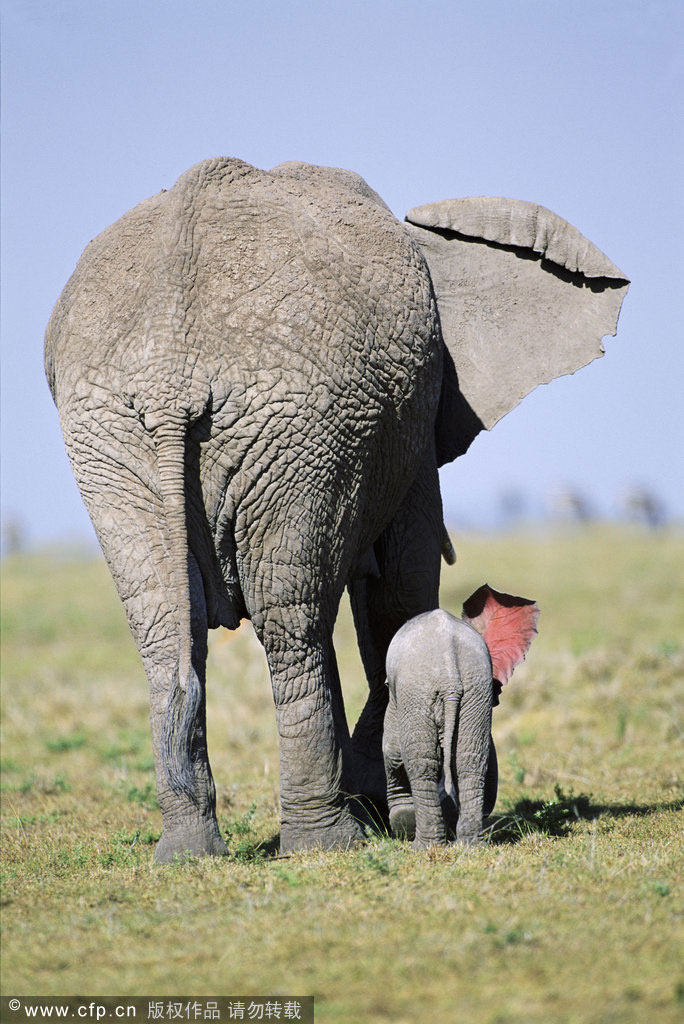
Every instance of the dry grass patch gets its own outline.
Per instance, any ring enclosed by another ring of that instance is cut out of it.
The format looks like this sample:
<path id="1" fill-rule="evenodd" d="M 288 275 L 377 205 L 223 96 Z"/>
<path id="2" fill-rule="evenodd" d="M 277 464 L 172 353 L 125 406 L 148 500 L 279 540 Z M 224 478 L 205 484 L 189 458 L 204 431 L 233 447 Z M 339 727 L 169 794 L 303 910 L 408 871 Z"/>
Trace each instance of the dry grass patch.
<path id="1" fill-rule="evenodd" d="M 219 796 L 219 817 L 232 849 L 230 859 L 155 868 L 151 854 L 161 826 L 154 793 L 144 677 L 111 582 L 102 564 L 43 556 L 9 560 L 3 569 L 3 994 L 315 994 L 317 1020 L 396 1023 L 435 1020 L 466 1024 L 675 1022 L 683 1015 L 681 875 L 682 599 L 675 586 L 684 573 L 684 546 L 678 534 L 650 534 L 614 528 L 558 536 L 454 537 L 460 562 L 444 572 L 442 604 L 454 612 L 481 582 L 536 598 L 542 610 L 539 638 L 503 695 L 494 728 L 500 758 L 501 790 L 487 845 L 477 850 L 450 848 L 414 855 L 406 845 L 381 836 L 350 853 L 310 853 L 277 858 L 277 741 L 265 660 L 249 626 L 212 636 L 209 671 L 209 743 Z M 338 625 L 337 646 L 350 719 L 361 709 L 365 687 L 346 607 Z"/>

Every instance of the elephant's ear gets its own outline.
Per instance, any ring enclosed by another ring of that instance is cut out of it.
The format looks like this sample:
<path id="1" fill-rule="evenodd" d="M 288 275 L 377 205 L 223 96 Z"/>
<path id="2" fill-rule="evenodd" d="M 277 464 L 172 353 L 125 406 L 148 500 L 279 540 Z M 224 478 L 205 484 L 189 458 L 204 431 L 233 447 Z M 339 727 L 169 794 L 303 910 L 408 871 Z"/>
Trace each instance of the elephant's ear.
<path id="1" fill-rule="evenodd" d="M 537 633 L 538 606 L 535 601 L 498 592 L 484 584 L 465 601 L 462 618 L 480 633 L 486 642 L 492 662 L 494 680 L 503 686 L 508 681 L 514 669 L 525 657 L 533 638 Z"/>
<path id="2" fill-rule="evenodd" d="M 603 353 L 602 336 L 616 333 L 619 309 L 629 283 L 625 275 L 575 228 L 550 211 L 533 203 L 501 198 L 478 197 L 443 201 L 408 211 L 406 229 L 423 251 L 431 274 L 445 343 L 454 366 L 448 362 L 437 425 L 438 458 L 441 465 L 463 453 L 481 429 L 489 429 L 538 385 L 575 371 Z"/>

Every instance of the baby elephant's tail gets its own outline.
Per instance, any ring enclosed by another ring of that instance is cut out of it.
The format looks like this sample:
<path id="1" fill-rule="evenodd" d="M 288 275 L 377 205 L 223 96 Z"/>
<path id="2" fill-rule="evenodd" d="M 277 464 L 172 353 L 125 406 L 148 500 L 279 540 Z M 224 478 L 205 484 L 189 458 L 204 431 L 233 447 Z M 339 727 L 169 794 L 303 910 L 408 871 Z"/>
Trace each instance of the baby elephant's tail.
<path id="1" fill-rule="evenodd" d="M 448 796 L 453 799 L 454 783 L 452 768 L 454 756 L 454 745 L 456 734 L 456 726 L 460 701 L 460 695 L 452 689 L 444 697 L 444 730 L 442 743 L 443 757 L 444 786 Z"/>

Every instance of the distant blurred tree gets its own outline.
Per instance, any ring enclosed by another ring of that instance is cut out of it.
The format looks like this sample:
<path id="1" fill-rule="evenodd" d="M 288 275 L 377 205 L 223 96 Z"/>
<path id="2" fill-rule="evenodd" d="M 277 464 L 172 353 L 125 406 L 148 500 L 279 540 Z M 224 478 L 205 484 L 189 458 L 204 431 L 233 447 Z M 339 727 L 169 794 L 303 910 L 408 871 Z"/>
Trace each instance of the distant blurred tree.
<path id="1" fill-rule="evenodd" d="M 503 525 L 507 526 L 517 522 L 524 516 L 526 509 L 526 499 L 523 493 L 519 489 L 511 487 L 500 491 L 499 498 L 500 517 Z"/>
<path id="2" fill-rule="evenodd" d="M 564 485 L 551 496 L 551 509 L 554 517 L 575 522 L 588 522 L 595 518 L 591 504 L 585 495 L 572 485 Z"/>
<path id="3" fill-rule="evenodd" d="M 652 529 L 658 529 L 662 527 L 666 519 L 665 508 L 661 500 L 651 491 L 641 485 L 632 485 L 627 491 L 623 500 L 623 506 L 628 517 L 631 521 L 642 523 Z"/>
<path id="4" fill-rule="evenodd" d="M 3 557 L 20 553 L 26 549 L 26 532 L 24 527 L 20 520 L 13 516 L 2 519 L 2 530 L 1 545 Z"/>

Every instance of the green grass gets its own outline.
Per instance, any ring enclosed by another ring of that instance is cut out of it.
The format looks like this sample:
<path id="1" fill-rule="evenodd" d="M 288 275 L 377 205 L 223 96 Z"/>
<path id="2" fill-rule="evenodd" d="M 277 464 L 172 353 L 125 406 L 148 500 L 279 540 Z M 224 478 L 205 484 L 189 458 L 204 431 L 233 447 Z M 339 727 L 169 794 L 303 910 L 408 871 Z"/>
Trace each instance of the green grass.
<path id="1" fill-rule="evenodd" d="M 604 527 L 571 533 L 496 537 L 453 536 L 459 563 L 443 572 L 442 605 L 454 612 L 481 582 L 538 599 L 540 635 L 504 693 L 494 723 L 501 773 L 500 795 L 486 846 L 471 851 L 452 847 L 416 855 L 403 843 L 379 836 L 352 853 L 308 853 L 278 859 L 278 769 L 276 732 L 265 658 L 249 627 L 212 634 L 208 693 L 210 753 L 217 784 L 219 818 L 232 857 L 156 868 L 151 858 L 161 825 L 154 792 L 145 680 L 115 592 L 103 564 L 38 556 L 15 558 L 4 563 L 3 626 L 3 994 L 315 994 L 317 1020 L 365 1024 L 443 1021 L 449 1024 L 645 1024 L 680 1021 L 684 1008 L 682 961 L 682 647 L 684 544 L 680 535 Z M 351 722 L 363 705 L 364 683 L 347 606 L 343 608 L 335 640 Z"/>

